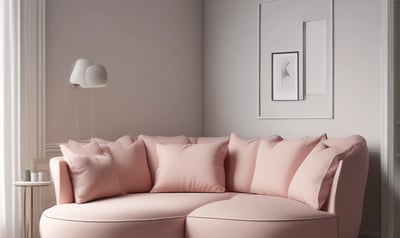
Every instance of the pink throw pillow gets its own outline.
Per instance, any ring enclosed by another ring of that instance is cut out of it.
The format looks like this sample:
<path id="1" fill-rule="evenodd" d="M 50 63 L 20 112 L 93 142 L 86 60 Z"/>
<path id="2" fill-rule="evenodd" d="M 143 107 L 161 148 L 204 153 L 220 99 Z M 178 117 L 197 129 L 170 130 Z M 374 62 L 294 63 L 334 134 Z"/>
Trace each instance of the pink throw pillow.
<path id="1" fill-rule="evenodd" d="M 71 178 L 74 190 L 75 202 L 78 203 L 84 203 L 92 200 L 119 195 L 121 194 L 121 189 L 117 170 L 112 159 L 108 154 L 88 156 L 84 155 L 73 155 L 66 156 L 65 158 L 69 166 Z"/>
<path id="2" fill-rule="evenodd" d="M 99 145 L 95 142 L 93 141 L 89 143 L 79 143 L 72 140 L 71 139 L 68 143 L 60 144 L 60 148 L 63 155 L 63 156 L 78 155 L 85 155 L 90 156 L 95 155 L 99 155 L 103 153 L 103 151 Z"/>
<path id="3" fill-rule="evenodd" d="M 157 136 L 139 135 L 138 140 L 143 140 L 145 144 L 147 158 L 149 167 L 153 182 L 155 181 L 155 176 L 159 161 L 156 148 L 156 144 L 188 144 L 189 142 L 188 138 L 185 136 L 166 137 L 164 136 Z"/>
<path id="4" fill-rule="evenodd" d="M 326 140 L 326 134 L 318 137 L 307 137 L 299 139 L 293 139 L 283 140 L 279 142 L 273 141 L 261 141 L 257 154 L 256 165 L 251 187 L 251 193 L 262 194 L 286 197 L 288 196 L 288 189 L 291 181 L 298 168 L 313 148 L 322 140 Z"/>
<path id="5" fill-rule="evenodd" d="M 349 152 L 354 148 L 351 147 L 344 151 L 335 147 L 330 147 L 321 142 L 311 151 L 299 168 L 293 178 L 290 185 L 288 194 L 289 198 L 297 200 L 305 203 L 316 209 L 320 209 L 326 201 L 328 199 L 335 173 L 338 167 L 339 161 L 346 157 Z"/>
<path id="6" fill-rule="evenodd" d="M 102 146 L 104 151 L 110 154 L 116 165 L 120 179 L 121 185 L 125 193 L 144 192 L 148 192 L 151 188 L 152 185 L 151 178 L 147 162 L 146 153 L 143 141 L 139 140 L 131 144 L 124 144 L 115 142 L 111 142 Z"/>
<path id="7" fill-rule="evenodd" d="M 163 145 L 159 144 L 157 146 L 157 150 L 159 157 L 159 164 L 155 184 L 151 191 L 152 192 L 225 192 L 224 158 L 226 153 L 226 143 L 214 143 L 212 144 Z"/>
<path id="8" fill-rule="evenodd" d="M 117 139 L 115 142 L 122 144 L 130 145 L 131 144 L 135 141 L 133 137 L 129 135 L 125 135 Z M 98 138 L 94 137 L 96 138 L 91 138 L 91 142 L 94 141 L 100 145 L 105 145 L 111 143 L 112 141 L 105 140 L 100 138 Z"/>
<path id="9" fill-rule="evenodd" d="M 228 148 L 228 154 L 226 162 L 225 160 L 226 170 L 226 186 L 228 191 L 232 191 L 239 192 L 249 193 L 254 172 L 256 162 L 256 158 L 259 145 L 262 139 L 244 139 L 237 135 L 232 133 L 230 137 Z M 282 140 L 281 136 L 272 136 L 263 140 L 269 141 L 266 143 L 274 143 Z"/>

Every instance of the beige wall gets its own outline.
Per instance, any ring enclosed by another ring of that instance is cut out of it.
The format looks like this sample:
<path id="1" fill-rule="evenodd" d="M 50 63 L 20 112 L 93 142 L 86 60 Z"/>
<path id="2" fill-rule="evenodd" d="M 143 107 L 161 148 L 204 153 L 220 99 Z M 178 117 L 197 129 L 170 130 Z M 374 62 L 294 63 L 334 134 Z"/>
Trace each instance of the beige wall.
<path id="1" fill-rule="evenodd" d="M 381 20 L 379 0 L 335 0 L 335 51 L 334 106 L 335 120 L 257 120 L 257 6 L 258 0 L 204 0 L 204 28 L 202 24 L 202 0 L 52 0 L 46 2 L 46 143 L 51 144 L 73 139 L 86 139 L 93 135 L 112 139 L 127 133 L 136 135 L 140 133 L 171 135 L 175 134 L 198 135 L 227 135 L 232 131 L 248 137 L 261 136 L 276 133 L 289 137 L 319 134 L 326 131 L 330 137 L 343 136 L 356 133 L 365 136 L 369 144 L 371 153 L 371 167 L 366 198 L 363 226 L 363 234 L 373 234 L 380 230 L 380 170 L 379 166 L 380 134 L 380 56 L 382 49 L 380 29 Z M 108 87 L 94 90 L 75 89 L 67 83 L 74 59 L 86 57 L 105 65 L 109 74 Z M 91 129 L 92 108 L 94 121 L 92 134 Z"/>
<path id="2" fill-rule="evenodd" d="M 380 145 L 381 79 L 381 64 L 380 59 L 383 48 L 381 29 L 382 22 L 380 0 L 335 0 L 334 17 L 334 111 L 335 119 L 289 120 L 257 120 L 257 88 L 258 72 L 257 31 L 258 15 L 257 6 L 258 0 L 206 0 L 204 10 L 204 132 L 207 136 L 218 135 L 226 135 L 233 131 L 247 137 L 262 136 L 276 133 L 288 137 L 294 137 L 308 135 L 317 135 L 327 131 L 329 137 L 344 136 L 351 134 L 361 134 L 367 139 L 371 153 L 371 166 L 365 205 L 365 210 L 362 233 L 367 237 L 379 234 L 380 226 L 380 178 L 379 157 Z"/>
<path id="3" fill-rule="evenodd" d="M 128 133 L 135 135 L 141 133 L 171 135 L 177 134 L 198 135 L 202 132 L 202 51 L 202 0 L 197 0 L 52 0 L 46 2 L 46 138 L 48 144 L 62 142 L 68 139 L 87 139 L 92 135 L 112 139 Z M 98 63 L 104 64 L 107 69 L 109 78 L 108 87 L 94 90 L 86 89 L 76 89 L 68 83 L 70 72 L 74 59 L 86 57 Z M 93 134 L 91 125 L 93 108 Z M 92 106 L 92 93 L 94 93 L 94 102 Z"/>

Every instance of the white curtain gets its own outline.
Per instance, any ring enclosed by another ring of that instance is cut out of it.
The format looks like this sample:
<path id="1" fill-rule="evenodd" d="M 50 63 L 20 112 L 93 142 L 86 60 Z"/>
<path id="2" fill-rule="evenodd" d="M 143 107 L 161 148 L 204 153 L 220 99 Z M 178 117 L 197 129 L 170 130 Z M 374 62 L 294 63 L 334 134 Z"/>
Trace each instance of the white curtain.
<path id="1" fill-rule="evenodd" d="M 19 0 L 0 0 L 0 238 L 12 238 L 21 237 L 21 230 L 22 226 L 20 212 L 20 201 L 18 191 L 13 184 L 18 176 L 20 166 L 19 145 L 19 127 L 20 121 L 19 114 L 19 84 L 20 80 L 19 69 L 19 13 L 20 5 Z"/>

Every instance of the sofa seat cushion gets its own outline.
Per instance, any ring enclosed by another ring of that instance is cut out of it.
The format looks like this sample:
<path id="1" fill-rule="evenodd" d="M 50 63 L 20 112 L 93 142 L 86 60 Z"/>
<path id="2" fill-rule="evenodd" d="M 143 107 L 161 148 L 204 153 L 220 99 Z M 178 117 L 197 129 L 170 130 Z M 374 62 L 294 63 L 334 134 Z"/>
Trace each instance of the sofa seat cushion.
<path id="1" fill-rule="evenodd" d="M 223 237 L 228 237 L 237 238 L 241 237 L 264 238 L 276 237 L 283 238 L 303 238 L 318 237 L 337 238 L 337 231 L 336 216 L 327 212 L 316 210 L 305 204 L 286 198 L 263 195 L 239 194 L 228 200 L 213 202 L 200 207 L 190 213 L 187 219 L 186 237 L 193 238 L 197 238 L 205 237 L 212 238 Z"/>
<path id="2" fill-rule="evenodd" d="M 185 216 L 196 208 L 213 201 L 228 199 L 235 195 L 232 193 L 223 193 L 219 194 L 209 193 L 159 193 L 155 194 L 145 193 L 137 193 L 106 199 L 94 201 L 84 204 L 63 204 L 57 205 L 45 211 L 44 216 L 55 219 L 85 222 L 112 222 L 127 221 L 150 220 L 165 219 Z"/>
<path id="3" fill-rule="evenodd" d="M 205 204 L 215 201 L 229 199 L 236 194 L 230 193 L 163 193 L 157 194 L 141 193 L 139 194 L 128 194 L 123 196 L 94 201 L 83 204 L 62 204 L 51 207 L 43 212 L 40 223 L 40 227 L 41 237 L 47 238 L 48 237 L 67 238 L 74 237 L 97 238 L 119 238 L 132 237 L 132 234 L 137 234 L 137 237 L 170 237 L 177 238 L 184 237 L 184 229 L 185 219 L 188 214 L 195 209 Z"/>

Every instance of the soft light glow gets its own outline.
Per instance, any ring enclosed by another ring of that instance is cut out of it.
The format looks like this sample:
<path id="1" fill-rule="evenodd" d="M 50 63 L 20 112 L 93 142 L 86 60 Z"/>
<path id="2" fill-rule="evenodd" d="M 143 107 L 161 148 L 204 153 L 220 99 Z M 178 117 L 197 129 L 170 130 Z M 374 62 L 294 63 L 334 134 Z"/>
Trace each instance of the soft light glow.
<path id="1" fill-rule="evenodd" d="M 93 63 L 90 60 L 86 59 L 79 59 L 75 62 L 70 78 L 70 83 L 83 88 L 87 88 L 87 83 L 85 79 L 85 73 L 86 69 Z"/>
<path id="2" fill-rule="evenodd" d="M 86 70 L 85 75 L 86 82 L 88 87 L 91 88 L 105 87 L 107 83 L 107 72 L 104 66 L 99 64 L 89 66 Z"/>
<path id="3" fill-rule="evenodd" d="M 94 64 L 88 59 L 81 58 L 81 59 L 76 60 L 70 78 L 70 83 L 77 86 L 84 88 L 94 88 L 105 87 L 107 83 L 107 72 L 104 66 L 99 64 Z"/>

